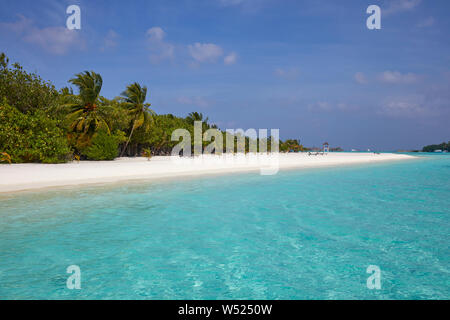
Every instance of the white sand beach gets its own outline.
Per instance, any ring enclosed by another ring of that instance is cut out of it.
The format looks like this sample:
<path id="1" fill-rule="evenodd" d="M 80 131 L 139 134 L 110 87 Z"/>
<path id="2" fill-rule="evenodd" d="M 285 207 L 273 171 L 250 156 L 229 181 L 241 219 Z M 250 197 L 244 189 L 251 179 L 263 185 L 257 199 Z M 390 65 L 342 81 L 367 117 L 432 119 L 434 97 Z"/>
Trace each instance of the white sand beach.
<path id="1" fill-rule="evenodd" d="M 280 154 L 269 160 L 265 157 L 245 156 L 206 156 L 193 160 L 188 158 L 168 157 L 159 156 L 153 157 L 149 161 L 145 158 L 120 158 L 113 161 L 84 161 L 59 164 L 14 164 L 10 165 L 4 164 L 0 165 L 0 193 L 37 189 L 41 188 L 69 186 L 84 184 L 116 182 L 128 180 L 151 180 L 181 176 L 193 176 L 209 174 L 217 174 L 254 171 L 258 170 L 269 165 L 272 171 L 264 174 L 274 174 L 279 170 L 288 169 L 346 165 L 412 159 L 416 158 L 410 155 L 385 153 L 381 154 L 367 153 L 331 153 L 323 155 L 308 155 L 308 153 L 293 153 L 289 154 Z"/>

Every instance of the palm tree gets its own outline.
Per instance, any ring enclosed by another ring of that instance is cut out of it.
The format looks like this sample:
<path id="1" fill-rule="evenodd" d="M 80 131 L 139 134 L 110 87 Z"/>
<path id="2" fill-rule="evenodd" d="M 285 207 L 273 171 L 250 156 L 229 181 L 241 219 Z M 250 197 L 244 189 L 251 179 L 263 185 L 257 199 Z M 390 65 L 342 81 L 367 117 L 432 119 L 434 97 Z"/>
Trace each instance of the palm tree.
<path id="1" fill-rule="evenodd" d="M 121 94 L 129 113 L 132 117 L 132 126 L 130 134 L 126 143 L 122 151 L 121 155 L 122 157 L 130 141 L 133 134 L 134 130 L 144 125 L 147 130 L 149 125 L 152 121 L 152 117 L 155 113 L 149 108 L 151 104 L 149 103 L 145 103 L 147 92 L 147 86 L 142 87 L 136 82 L 127 86 L 126 90 Z"/>
<path id="2" fill-rule="evenodd" d="M 99 127 L 104 127 L 109 134 L 109 127 L 105 119 L 102 108 L 98 108 L 99 102 L 99 96 L 102 85 L 102 77 L 94 72 L 84 71 L 86 72 L 77 74 L 75 78 L 68 81 L 79 88 L 79 95 L 71 102 L 63 106 L 71 109 L 67 117 L 73 121 L 70 125 L 70 130 L 80 132 L 84 135 L 90 136 L 97 131 Z"/>
<path id="3" fill-rule="evenodd" d="M 189 123 L 193 125 L 195 121 L 201 121 L 206 123 L 208 122 L 208 118 L 203 119 L 205 118 L 204 117 L 202 113 L 194 112 L 190 112 L 192 113 L 189 113 L 186 119 Z"/>

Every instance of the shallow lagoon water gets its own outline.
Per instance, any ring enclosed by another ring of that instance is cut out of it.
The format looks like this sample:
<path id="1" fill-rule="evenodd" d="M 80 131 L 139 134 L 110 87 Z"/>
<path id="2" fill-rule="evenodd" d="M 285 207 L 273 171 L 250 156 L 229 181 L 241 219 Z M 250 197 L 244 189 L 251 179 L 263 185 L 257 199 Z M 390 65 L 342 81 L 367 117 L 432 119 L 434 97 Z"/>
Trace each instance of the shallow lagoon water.
<path id="1" fill-rule="evenodd" d="M 106 186 L 89 186 L 0 196 L 0 299 L 450 299 L 450 252 L 449 248 L 450 214 L 450 155 L 430 155 L 413 160 L 380 164 L 290 171 L 283 171 L 274 176 L 261 176 L 256 173 L 143 183 L 130 183 Z M 68 290 L 66 267 L 77 264 L 81 269 L 81 290 Z M 381 270 L 381 290 L 369 290 L 366 285 L 368 265 L 378 265 Z"/>

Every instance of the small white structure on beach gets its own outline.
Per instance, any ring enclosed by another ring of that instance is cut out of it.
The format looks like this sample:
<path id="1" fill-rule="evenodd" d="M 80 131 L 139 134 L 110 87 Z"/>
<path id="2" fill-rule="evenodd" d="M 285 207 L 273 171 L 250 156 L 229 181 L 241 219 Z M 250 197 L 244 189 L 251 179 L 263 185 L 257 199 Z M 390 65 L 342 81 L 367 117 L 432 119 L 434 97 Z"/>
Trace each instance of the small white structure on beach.
<path id="1" fill-rule="evenodd" d="M 329 146 L 328 142 L 325 142 L 323 145 L 323 151 L 324 153 L 328 153 L 329 151 Z"/>

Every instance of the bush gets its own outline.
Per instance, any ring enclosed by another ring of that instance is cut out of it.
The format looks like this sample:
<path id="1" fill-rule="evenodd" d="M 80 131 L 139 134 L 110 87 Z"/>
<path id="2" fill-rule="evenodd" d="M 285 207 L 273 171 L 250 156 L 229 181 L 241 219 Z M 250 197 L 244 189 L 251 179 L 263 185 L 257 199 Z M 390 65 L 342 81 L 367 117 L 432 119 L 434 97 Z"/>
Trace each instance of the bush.
<path id="1" fill-rule="evenodd" d="M 101 130 L 94 135 L 90 144 L 82 153 L 84 155 L 90 160 L 113 160 L 118 156 L 119 148 L 119 144 L 125 140 L 125 136 L 123 132 L 118 131 L 114 134 L 110 135 L 105 130 Z"/>
<path id="2" fill-rule="evenodd" d="M 0 57 L 0 99 L 5 98 L 10 106 L 14 107 L 23 113 L 32 112 L 39 110 L 50 110 L 54 108 L 58 100 L 58 92 L 52 84 L 43 80 L 36 74 L 26 72 L 20 64 L 16 63 L 12 64 L 12 67 L 8 67 L 9 61 L 5 54 L 1 52 Z"/>
<path id="3" fill-rule="evenodd" d="M 0 162 L 8 162 L 10 164 L 12 163 L 11 158 L 11 157 L 8 153 L 4 152 L 0 153 Z"/>
<path id="4" fill-rule="evenodd" d="M 24 114 L 15 108 L 9 105 L 4 100 L 0 104 L 0 151 L 8 153 L 11 157 L 11 161 L 14 163 L 33 162 L 56 163 L 66 162 L 70 153 L 66 138 L 63 132 L 58 126 L 58 122 L 49 118 L 44 112 L 37 112 L 33 114 Z"/>
<path id="5" fill-rule="evenodd" d="M 450 141 L 447 143 L 444 142 L 438 145 L 430 145 L 423 147 L 422 151 L 425 152 L 433 152 L 436 150 L 449 151 L 450 153 Z"/>

